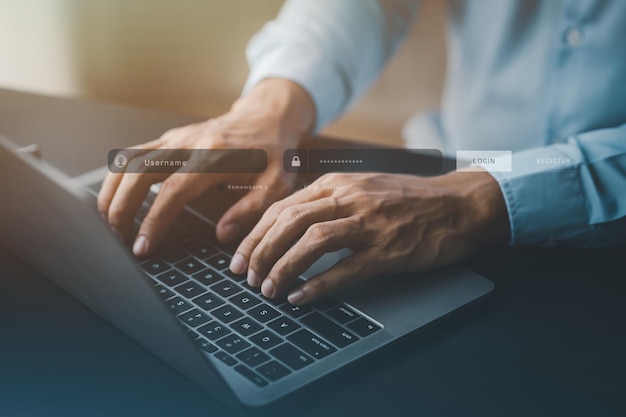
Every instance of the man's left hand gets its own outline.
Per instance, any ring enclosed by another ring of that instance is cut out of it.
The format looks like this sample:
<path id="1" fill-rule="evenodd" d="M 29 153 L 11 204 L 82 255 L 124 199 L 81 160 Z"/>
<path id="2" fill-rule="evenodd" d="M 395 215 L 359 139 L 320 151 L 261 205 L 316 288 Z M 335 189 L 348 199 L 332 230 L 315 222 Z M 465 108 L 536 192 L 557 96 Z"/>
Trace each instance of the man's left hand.
<path id="1" fill-rule="evenodd" d="M 392 174 L 327 174 L 309 186 L 272 205 L 247 237 L 241 242 L 231 264 L 234 273 L 248 273 L 247 280 L 251 286 L 260 286 L 264 296 L 272 298 L 290 290 L 288 301 L 293 304 L 305 304 L 346 285 L 384 274 L 425 270 L 460 261 L 480 248 L 508 242 L 509 228 L 506 207 L 497 182 L 487 172 L 458 172 L 431 178 Z M 353 254 L 294 289 L 295 280 L 323 255 L 348 247 Z"/>

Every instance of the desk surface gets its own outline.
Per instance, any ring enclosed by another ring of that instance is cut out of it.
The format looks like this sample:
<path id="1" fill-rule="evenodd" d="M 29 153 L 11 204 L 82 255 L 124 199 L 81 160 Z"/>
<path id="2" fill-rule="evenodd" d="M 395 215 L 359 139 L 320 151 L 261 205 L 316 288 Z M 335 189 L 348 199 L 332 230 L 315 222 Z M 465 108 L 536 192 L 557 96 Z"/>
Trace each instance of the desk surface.
<path id="1" fill-rule="evenodd" d="M 624 416 L 626 411 L 623 395 L 626 389 L 626 246 L 600 250 L 499 250 L 477 256 L 468 263 L 494 281 L 497 287 L 492 296 L 332 375 L 253 415 L 274 416 L 369 415 L 480 416 L 579 415 Z M 66 416 L 162 416 L 231 415 L 217 401 L 10 254 L 0 248 L 0 415 L 13 416 L 61 415 Z M 80 100 L 64 100 L 0 90 L 0 132 L 23 144 L 49 140 L 43 150 L 51 149 L 50 159 L 62 158 L 64 154 L 49 144 L 86 137 L 106 138 L 115 135 L 118 147 L 153 138 L 167 128 L 189 122 L 191 118 Z M 65 111 L 93 121 L 98 129 L 93 134 L 71 124 L 54 124 Z M 110 145 L 96 144 L 106 151 Z"/>

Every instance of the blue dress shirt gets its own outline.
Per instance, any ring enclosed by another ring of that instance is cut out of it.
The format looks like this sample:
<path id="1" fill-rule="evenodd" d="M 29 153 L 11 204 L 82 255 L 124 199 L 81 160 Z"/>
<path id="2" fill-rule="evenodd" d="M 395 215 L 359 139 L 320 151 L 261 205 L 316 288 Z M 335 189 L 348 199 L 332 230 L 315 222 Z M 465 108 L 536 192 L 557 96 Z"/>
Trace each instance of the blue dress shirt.
<path id="1" fill-rule="evenodd" d="M 441 111 L 423 117 L 423 133 L 436 132 L 443 151 L 451 155 L 457 150 L 513 150 L 511 172 L 491 172 L 500 185 L 509 212 L 512 245 L 552 245 L 603 246 L 626 241 L 626 0 L 449 0 L 448 5 L 448 67 Z M 313 99 L 317 112 L 316 131 L 337 117 L 373 82 L 404 37 L 417 11 L 418 2 L 409 0 L 288 0 L 275 20 L 267 24 L 250 42 L 247 52 L 251 70 L 244 92 L 266 77 L 278 77 L 293 80 L 307 90 Z"/>

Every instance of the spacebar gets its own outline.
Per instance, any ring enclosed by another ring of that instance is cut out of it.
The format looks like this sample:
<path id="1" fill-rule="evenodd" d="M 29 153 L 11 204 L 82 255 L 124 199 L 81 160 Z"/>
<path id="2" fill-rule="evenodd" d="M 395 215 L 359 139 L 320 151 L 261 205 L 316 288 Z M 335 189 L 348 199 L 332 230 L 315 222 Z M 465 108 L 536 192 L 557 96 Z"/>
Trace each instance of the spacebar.
<path id="1" fill-rule="evenodd" d="M 299 320 L 303 323 L 308 326 L 320 335 L 338 347 L 344 347 L 358 340 L 358 337 L 327 318 L 316 312 L 315 312 Z"/>

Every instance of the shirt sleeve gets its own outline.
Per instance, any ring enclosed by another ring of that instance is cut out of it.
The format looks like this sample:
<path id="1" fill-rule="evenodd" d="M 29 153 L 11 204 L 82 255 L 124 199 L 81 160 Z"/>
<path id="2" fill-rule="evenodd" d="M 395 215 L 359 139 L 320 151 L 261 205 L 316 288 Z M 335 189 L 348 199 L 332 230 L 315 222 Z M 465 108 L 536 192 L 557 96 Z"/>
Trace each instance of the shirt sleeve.
<path id="1" fill-rule="evenodd" d="M 618 127 L 592 131 L 570 137 L 566 143 L 513 153 L 512 172 L 497 172 L 491 173 L 499 183 L 508 209 L 511 232 L 511 245 L 567 245 L 589 247 L 597 247 L 626 242 L 626 124 Z"/>
<path id="2" fill-rule="evenodd" d="M 246 53 L 250 68 L 250 73 L 243 91 L 244 95 L 258 82 L 266 78 L 284 78 L 298 83 L 311 95 L 316 108 L 315 132 L 319 130 L 336 118 L 373 82 L 406 34 L 417 9 L 416 0 L 287 0 L 276 19 L 268 23 L 250 41 Z"/>

